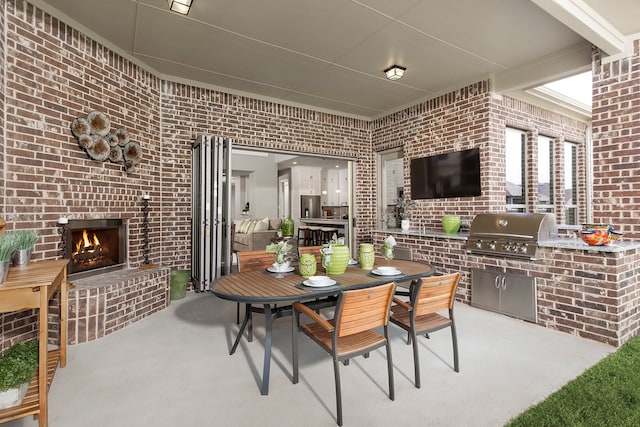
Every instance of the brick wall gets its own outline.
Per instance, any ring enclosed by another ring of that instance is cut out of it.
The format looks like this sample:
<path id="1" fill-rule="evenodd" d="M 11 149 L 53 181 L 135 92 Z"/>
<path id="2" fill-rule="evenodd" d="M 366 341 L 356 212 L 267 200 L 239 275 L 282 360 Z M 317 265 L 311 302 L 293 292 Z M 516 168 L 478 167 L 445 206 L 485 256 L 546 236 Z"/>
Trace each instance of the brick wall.
<path id="1" fill-rule="evenodd" d="M 166 256 L 164 262 L 188 261 L 191 257 L 188 251 L 190 231 L 190 141 L 202 133 L 230 137 L 235 145 L 310 154 L 350 157 L 355 159 L 356 182 L 359 189 L 355 209 L 359 212 L 366 210 L 374 197 L 371 168 L 372 160 L 369 125 L 366 121 L 298 108 L 197 87 L 165 81 L 162 86 L 162 98 L 161 107 L 163 127 L 162 132 L 162 142 L 170 148 L 165 149 L 166 166 L 163 170 L 163 204 L 172 214 L 170 226 L 164 241 Z"/>
<path id="2" fill-rule="evenodd" d="M 160 80 L 129 61 L 114 53 L 62 22 L 22 1 L 11 0 L 7 2 L 5 47 L 6 51 L 4 171 L 6 175 L 4 215 L 10 229 L 19 228 L 37 229 L 41 235 L 33 256 L 35 260 L 57 258 L 59 238 L 56 223 L 61 215 L 73 218 L 128 218 L 130 231 L 129 250 L 131 265 L 136 266 L 142 262 L 141 209 L 142 193 L 151 193 L 151 262 L 160 262 L 161 256 L 159 183 L 161 175 L 162 147 L 160 143 L 160 117 L 158 108 L 160 93 Z M 145 159 L 133 173 L 127 174 L 119 164 L 90 160 L 69 131 L 73 118 L 84 116 L 92 110 L 103 111 L 111 120 L 111 127 L 126 127 L 133 141 L 140 142 Z"/>
<path id="3" fill-rule="evenodd" d="M 74 287 L 68 293 L 68 344 L 75 344 L 82 343 L 98 339 L 127 326 L 168 306 L 170 301 L 169 296 L 169 268 L 156 268 L 140 270 L 121 270 L 74 281 Z"/>
<path id="4" fill-rule="evenodd" d="M 4 172 L 5 168 L 4 164 L 5 154 L 5 141 L 4 137 L 5 119 L 4 121 L 5 113 L 5 64 L 4 59 L 0 62 L 0 173 L 0 199 L 0 217 L 4 218 L 5 181 Z M 5 48 L 5 14 L 2 12 L 0 14 L 0 58 L 4 58 Z M 5 0 L 0 0 L 0 12 L 5 10 Z"/>
<path id="5" fill-rule="evenodd" d="M 594 193 L 593 212 L 594 222 L 611 223 L 625 233 L 625 237 L 640 237 L 640 219 L 639 215 L 640 197 L 640 122 L 640 39 L 633 41 L 632 53 L 627 57 L 613 61 L 604 58 L 597 48 L 593 55 L 593 106 L 592 110 L 593 142 L 593 187 Z"/>
<path id="6" fill-rule="evenodd" d="M 471 270 L 475 268 L 496 272 L 532 277 L 536 279 L 538 324 L 556 330 L 619 347 L 639 332 L 640 323 L 640 250 L 634 249 L 613 253 L 601 252 L 596 250 L 562 249 L 543 247 L 537 250 L 537 260 L 525 260 L 469 254 L 464 253 L 466 240 L 446 237 L 416 236 L 394 233 L 398 246 L 411 248 L 415 259 L 434 265 L 438 274 L 461 273 L 461 278 L 456 294 L 457 300 L 471 304 Z M 387 233 L 375 232 L 373 236 L 374 246 L 379 249 Z"/>
<path id="7" fill-rule="evenodd" d="M 57 218 L 63 214 L 71 218 L 94 217 L 125 217 L 130 221 L 130 264 L 136 268 L 143 259 L 141 232 L 141 195 L 151 193 L 150 234 L 152 263 L 181 268 L 190 266 L 190 141 L 198 135 L 207 133 L 232 137 L 237 145 L 306 153 L 353 157 L 356 161 L 356 190 L 357 240 L 370 239 L 375 223 L 376 178 L 375 151 L 404 145 L 405 159 L 477 146 L 482 149 L 483 196 L 472 199 L 452 199 L 420 202 L 416 217 L 421 224 L 436 227 L 442 214 L 457 213 L 470 220 L 477 211 L 500 210 L 504 204 L 504 125 L 526 129 L 532 137 L 538 133 L 583 144 L 585 124 L 509 98 L 497 99 L 491 95 L 488 81 L 474 84 L 371 122 L 164 81 L 142 67 L 113 52 L 77 30 L 21 0 L 0 0 L 6 9 L 0 21 L 1 45 L 7 59 L 3 66 L 0 108 L 7 120 L 2 123 L 2 177 L 6 178 L 0 198 L 0 213 L 9 221 L 9 228 L 36 228 L 42 236 L 33 255 L 36 260 L 58 258 Z M 126 174 L 119 165 L 89 160 L 69 132 L 70 121 L 95 109 L 105 112 L 114 125 L 125 127 L 142 148 L 145 158 L 133 174 Z M 22 334 L 33 314 L 0 315 L 1 328 Z M 595 195 L 602 209 L 608 209 L 600 195 L 609 195 L 604 178 L 613 166 L 603 166 L 595 172 L 600 182 Z M 608 143 L 624 148 L 625 130 L 618 139 L 598 137 L 598 160 L 612 157 L 603 152 Z M 622 191 L 615 194 L 620 218 L 632 224 Z M 620 88 L 618 114 L 630 111 L 625 100 L 629 94 Z M 635 85 L 631 90 L 637 93 L 637 71 L 627 73 Z M 405 187 L 409 195 L 409 170 L 404 168 Z M 605 77 L 596 77 L 600 90 L 604 90 Z M 599 210 L 600 220 L 612 214 Z M 637 64 L 637 45 L 632 63 Z M 424 247 L 425 253 L 439 249 Z"/>
<path id="8" fill-rule="evenodd" d="M 537 182 L 537 135 L 544 135 L 555 139 L 558 143 L 556 166 L 556 176 L 560 182 L 564 175 L 562 141 L 578 143 L 579 168 L 585 171 L 585 132 L 588 124 L 508 97 L 492 97 L 488 82 L 480 82 L 414 106 L 372 122 L 372 143 L 374 152 L 399 147 L 403 147 L 405 168 L 404 173 L 405 194 L 410 195 L 410 159 L 447 152 L 479 147 L 481 152 L 481 166 L 482 196 L 471 198 L 454 198 L 417 201 L 417 207 L 412 213 L 412 222 L 417 226 L 424 226 L 429 229 L 439 229 L 442 215 L 456 214 L 461 215 L 463 220 L 471 220 L 479 212 L 505 210 L 505 163 L 504 134 L 507 126 L 525 130 L 528 135 L 527 165 L 530 182 Z M 533 187 L 528 194 L 528 211 L 535 211 L 538 200 L 537 188 Z M 375 212 L 368 209 L 363 217 L 368 218 L 366 225 L 371 228 L 375 225 Z M 586 194 L 586 183 L 583 178 L 579 183 L 579 200 L 584 202 Z M 586 218 L 585 202 L 581 204 L 580 218 Z M 563 212 L 558 212 L 559 222 L 563 221 Z M 564 191 L 556 191 L 560 198 Z"/>

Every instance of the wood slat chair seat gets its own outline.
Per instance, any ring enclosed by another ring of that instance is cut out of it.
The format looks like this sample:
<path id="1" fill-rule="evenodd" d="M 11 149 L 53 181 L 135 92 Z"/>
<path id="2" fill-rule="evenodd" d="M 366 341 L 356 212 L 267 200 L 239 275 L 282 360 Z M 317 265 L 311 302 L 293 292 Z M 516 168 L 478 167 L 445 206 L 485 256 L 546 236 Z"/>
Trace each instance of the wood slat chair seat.
<path id="1" fill-rule="evenodd" d="M 293 303 L 294 320 L 293 325 L 293 383 L 298 383 L 298 331 L 302 331 L 327 352 L 331 355 L 333 360 L 336 394 L 337 418 L 337 424 L 342 426 L 342 405 L 339 366 L 340 362 L 361 355 L 367 357 L 370 351 L 385 345 L 386 350 L 389 386 L 389 398 L 393 401 L 395 397 L 391 349 L 389 344 L 387 327 L 389 319 L 389 310 L 396 286 L 394 282 L 367 288 L 341 292 L 338 298 L 334 320 L 328 321 L 308 307 L 300 303 Z M 300 325 L 300 313 L 306 314 L 314 323 Z M 374 329 L 383 326 L 383 335 Z"/>
<path id="2" fill-rule="evenodd" d="M 455 372 L 459 372 L 459 364 L 457 338 L 453 311 L 456 289 L 460 279 L 460 272 L 446 275 L 427 277 L 414 283 L 411 293 L 411 298 L 409 302 L 403 301 L 395 297 L 393 300 L 395 304 L 391 307 L 390 321 L 408 332 L 413 346 L 414 369 L 415 375 L 415 386 L 420 389 L 420 374 L 417 335 L 428 334 L 449 327 L 451 328 Z M 442 315 L 437 312 L 448 311 L 448 317 Z"/>

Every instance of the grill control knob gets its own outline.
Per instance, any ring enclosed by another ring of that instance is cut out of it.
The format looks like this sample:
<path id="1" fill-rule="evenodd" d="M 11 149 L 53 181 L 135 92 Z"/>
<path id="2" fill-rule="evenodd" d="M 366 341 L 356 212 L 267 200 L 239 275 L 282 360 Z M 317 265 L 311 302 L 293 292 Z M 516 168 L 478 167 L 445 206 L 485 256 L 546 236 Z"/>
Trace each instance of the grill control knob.
<path id="1" fill-rule="evenodd" d="M 482 247 L 482 242 L 480 241 L 476 241 L 474 244 L 475 247 L 479 249 L 483 248 Z"/>
<path id="2" fill-rule="evenodd" d="M 496 249 L 496 243 L 498 242 L 494 241 L 493 241 L 488 244 L 489 249 L 494 250 Z"/>

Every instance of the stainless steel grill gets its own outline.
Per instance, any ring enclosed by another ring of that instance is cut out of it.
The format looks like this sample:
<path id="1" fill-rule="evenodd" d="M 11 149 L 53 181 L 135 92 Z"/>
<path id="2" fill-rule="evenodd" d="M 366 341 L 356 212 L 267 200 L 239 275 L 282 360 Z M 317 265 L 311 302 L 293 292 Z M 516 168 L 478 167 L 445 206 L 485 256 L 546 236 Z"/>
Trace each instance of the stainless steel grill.
<path id="1" fill-rule="evenodd" d="M 470 232 L 466 247 L 468 253 L 502 256 L 530 259 L 535 259 L 538 241 L 557 237 L 557 227 L 554 214 L 516 213 L 483 213 L 477 215 L 471 223 Z"/>

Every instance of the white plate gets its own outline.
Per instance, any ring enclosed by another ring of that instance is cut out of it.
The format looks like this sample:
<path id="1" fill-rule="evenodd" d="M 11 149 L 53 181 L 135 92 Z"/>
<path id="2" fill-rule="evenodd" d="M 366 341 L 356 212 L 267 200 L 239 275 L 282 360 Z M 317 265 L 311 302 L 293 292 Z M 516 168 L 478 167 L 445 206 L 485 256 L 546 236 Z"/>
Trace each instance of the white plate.
<path id="1" fill-rule="evenodd" d="M 287 268 L 282 270 L 278 270 L 273 267 L 269 267 L 268 266 L 267 271 L 274 273 L 287 273 L 291 272 L 295 270 L 295 267 L 291 266 L 290 266 Z"/>
<path id="2" fill-rule="evenodd" d="M 313 283 L 308 280 L 304 280 L 303 283 L 305 286 L 314 287 L 326 287 L 331 286 L 336 284 L 336 281 L 331 279 L 327 279 L 329 280 L 324 281 L 321 283 Z"/>
<path id="3" fill-rule="evenodd" d="M 382 276 L 393 276 L 402 274 L 402 272 L 401 271 L 396 269 L 397 270 L 381 271 L 377 269 L 375 269 L 371 271 L 373 272 L 371 273 Z"/>
<path id="4" fill-rule="evenodd" d="M 348 265 L 355 265 L 359 263 L 356 260 L 352 259 L 351 258 L 348 262 Z"/>

